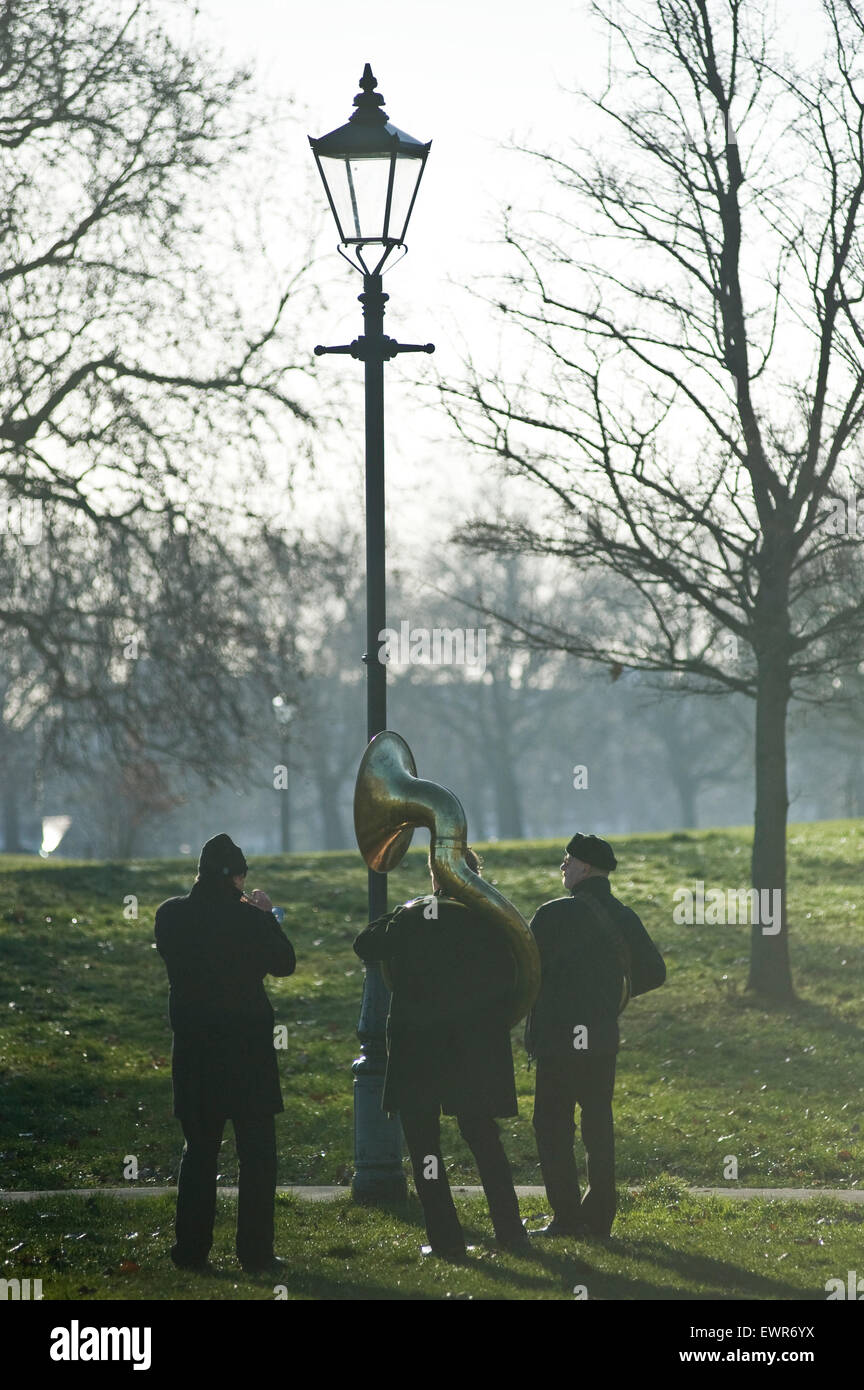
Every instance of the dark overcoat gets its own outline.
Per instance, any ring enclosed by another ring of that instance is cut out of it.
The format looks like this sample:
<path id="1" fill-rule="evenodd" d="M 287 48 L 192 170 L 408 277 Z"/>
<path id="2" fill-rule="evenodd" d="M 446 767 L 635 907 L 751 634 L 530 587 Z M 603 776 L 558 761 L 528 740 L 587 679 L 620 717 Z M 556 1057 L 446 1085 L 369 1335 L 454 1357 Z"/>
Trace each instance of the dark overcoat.
<path id="1" fill-rule="evenodd" d="M 387 1026 L 388 1059 L 382 1108 L 394 1114 L 407 1100 L 437 1106 L 447 1115 L 512 1116 L 518 1114 L 508 1014 L 515 985 L 514 962 L 501 932 L 457 902 L 438 897 L 436 919 L 428 915 L 430 899 L 420 899 L 380 918 L 357 937 L 353 948 L 365 962 L 385 962 L 393 986 Z"/>
<path id="2" fill-rule="evenodd" d="M 274 1013 L 263 987 L 264 975 L 286 976 L 294 973 L 295 951 L 272 914 L 242 902 L 239 890 L 228 896 L 209 893 L 199 881 L 188 896 L 169 899 L 156 910 L 155 943 L 166 964 L 170 985 L 169 1014 L 173 1031 L 172 1070 L 175 1115 L 190 1123 L 219 1116 L 274 1114 L 283 1110 L 273 1033 Z"/>
<path id="3" fill-rule="evenodd" d="M 587 1045 L 581 1055 L 615 1054 L 619 1046 L 618 1014 L 624 969 L 618 943 L 623 942 L 630 971 L 630 996 L 634 997 L 664 984 L 666 972 L 664 961 L 637 914 L 613 896 L 609 879 L 601 875 L 582 880 L 570 895 L 542 904 L 530 923 L 541 958 L 541 990 L 527 1021 L 525 1042 L 530 1056 L 541 1057 L 574 1056 L 574 1029 L 581 1024 L 587 1031 Z M 594 912 L 586 899 L 595 904 Z"/>

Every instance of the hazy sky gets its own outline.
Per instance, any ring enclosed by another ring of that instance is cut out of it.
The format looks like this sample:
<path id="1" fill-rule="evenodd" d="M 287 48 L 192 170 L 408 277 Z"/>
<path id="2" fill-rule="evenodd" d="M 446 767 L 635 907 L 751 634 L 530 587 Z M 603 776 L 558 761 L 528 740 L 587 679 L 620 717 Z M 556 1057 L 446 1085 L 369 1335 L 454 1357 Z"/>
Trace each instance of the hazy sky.
<path id="1" fill-rule="evenodd" d="M 510 200 L 522 206 L 542 184 L 525 160 L 503 148 L 512 138 L 535 147 L 561 150 L 571 136 L 584 136 L 585 109 L 573 102 L 570 90 L 593 86 L 609 72 L 612 52 L 606 26 L 590 14 L 590 0 L 409 0 L 402 6 L 357 4 L 355 0 L 303 0 L 203 0 L 195 24 L 197 32 L 238 61 L 252 60 L 264 90 L 293 94 L 305 116 L 302 129 L 289 135 L 297 149 L 285 148 L 287 178 L 289 159 L 312 163 L 304 133 L 318 136 L 346 122 L 365 62 L 370 61 L 392 122 L 421 140 L 433 140 L 432 150 L 409 231 L 410 256 L 390 280 L 394 316 L 408 304 L 431 320 L 452 301 L 445 290 L 448 278 L 464 284 L 489 264 L 489 249 L 478 249 L 494 235 L 496 209 Z M 764 1 L 766 11 L 779 17 L 778 36 L 782 45 L 805 44 L 819 0 Z M 618 0 L 605 0 L 611 11 L 623 12 Z M 335 255 L 335 229 L 326 233 Z"/>
<path id="2" fill-rule="evenodd" d="M 541 140 L 563 131 L 573 111 L 559 86 L 572 83 L 605 52 L 605 42 L 590 41 L 594 26 L 585 16 L 586 5 L 560 0 L 460 0 L 412 0 L 401 6 L 358 5 L 355 0 L 330 0 L 320 4 L 273 0 L 205 0 L 197 26 L 238 59 L 252 58 L 265 88 L 292 93 L 308 114 L 308 134 L 321 135 L 348 119 L 364 63 L 370 61 L 393 123 L 433 146 L 411 228 L 411 257 L 401 278 L 406 282 L 422 273 L 432 284 L 460 271 L 466 240 L 481 236 L 486 213 L 518 178 L 514 161 L 502 157 L 499 147 L 511 134 L 534 134 Z M 297 153 L 303 161 L 312 158 L 303 140 Z"/>
<path id="3" fill-rule="evenodd" d="M 395 514 L 414 524 L 421 507 L 429 516 L 429 467 L 455 471 L 459 462 L 431 438 L 444 428 L 406 408 L 403 376 L 455 367 L 457 334 L 469 323 L 472 341 L 494 336 L 480 309 L 473 309 L 459 290 L 492 267 L 496 211 L 506 199 L 524 197 L 526 169 L 518 157 L 501 149 L 511 137 L 559 140 L 567 132 L 573 104 L 559 88 L 584 80 L 590 67 L 606 60 L 606 44 L 587 15 L 587 5 L 555 0 L 501 0 L 496 4 L 465 0 L 439 0 L 376 8 L 340 0 L 318 5 L 284 0 L 205 0 L 195 21 L 195 33 L 237 61 L 252 60 L 262 89 L 295 96 L 303 124 L 287 134 L 284 168 L 272 173 L 301 187 L 298 170 L 314 169 L 305 134 L 320 135 L 347 121 L 365 61 L 371 63 L 393 123 L 420 139 L 434 142 L 409 231 L 410 254 L 388 277 L 387 330 L 404 341 L 436 341 L 436 360 L 405 358 L 387 367 L 387 417 L 390 502 Z M 319 249 L 334 276 L 328 316 L 309 325 L 310 343 L 349 341 L 362 330 L 357 295 L 363 287 L 336 255 L 336 234 L 328 212 Z M 361 367 L 343 358 L 329 358 L 323 369 L 346 375 L 361 392 Z M 318 212 L 325 207 L 323 189 L 312 186 Z M 354 452 L 362 458 L 362 437 Z"/>
<path id="4" fill-rule="evenodd" d="M 544 195 L 544 177 L 530 162 L 504 148 L 510 140 L 561 151 L 585 113 L 566 89 L 596 86 L 609 72 L 612 55 L 605 27 L 590 15 L 588 0 L 409 0 L 408 5 L 377 7 L 341 0 L 318 4 L 283 0 L 203 0 L 193 32 L 236 62 L 252 60 L 261 90 L 293 95 L 302 113 L 302 125 L 286 128 L 284 166 L 272 171 L 320 214 L 325 207 L 323 189 L 301 179 L 313 166 L 305 134 L 321 135 L 347 120 L 365 61 L 370 61 L 392 121 L 417 138 L 434 142 L 409 231 L 410 255 L 387 276 L 387 331 L 405 341 L 436 341 L 436 358 L 403 358 L 387 367 L 387 437 L 390 503 L 396 519 L 389 535 L 396 555 L 400 530 L 454 509 L 429 482 L 431 469 L 454 481 L 462 492 L 485 475 L 478 460 L 467 461 L 459 446 L 441 444 L 447 424 L 411 406 L 406 377 L 458 370 L 458 340 L 462 331 L 481 358 L 493 354 L 497 330 L 492 314 L 469 300 L 463 289 L 503 264 L 494 246 L 498 209 L 507 202 L 530 211 Z M 319 249 L 331 280 L 328 312 L 308 325 L 310 351 L 316 342 L 349 341 L 362 330 L 356 297 L 362 284 L 336 256 L 336 234 L 327 212 Z M 779 19 L 779 44 L 806 49 L 818 0 L 767 0 L 766 9 Z M 360 503 L 361 431 L 342 442 L 354 466 L 346 473 L 343 460 L 323 459 Z M 346 358 L 326 358 L 322 369 L 355 388 L 358 406 L 362 398 L 362 368 Z"/>

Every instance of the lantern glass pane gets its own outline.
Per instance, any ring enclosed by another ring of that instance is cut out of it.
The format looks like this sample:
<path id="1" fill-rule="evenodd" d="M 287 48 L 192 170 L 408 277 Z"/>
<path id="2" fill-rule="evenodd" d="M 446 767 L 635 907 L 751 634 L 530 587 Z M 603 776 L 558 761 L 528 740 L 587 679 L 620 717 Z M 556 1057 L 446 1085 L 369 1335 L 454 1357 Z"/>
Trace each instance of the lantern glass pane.
<path id="1" fill-rule="evenodd" d="M 391 158 L 335 159 L 324 157 L 321 162 L 323 167 L 344 238 L 348 240 L 381 239 L 383 234 Z"/>
<path id="2" fill-rule="evenodd" d="M 411 209 L 412 200 L 423 166 L 423 160 L 419 158 L 409 158 L 403 157 L 397 159 L 394 177 L 389 230 L 387 235 L 400 241 L 404 238 L 407 218 Z"/>

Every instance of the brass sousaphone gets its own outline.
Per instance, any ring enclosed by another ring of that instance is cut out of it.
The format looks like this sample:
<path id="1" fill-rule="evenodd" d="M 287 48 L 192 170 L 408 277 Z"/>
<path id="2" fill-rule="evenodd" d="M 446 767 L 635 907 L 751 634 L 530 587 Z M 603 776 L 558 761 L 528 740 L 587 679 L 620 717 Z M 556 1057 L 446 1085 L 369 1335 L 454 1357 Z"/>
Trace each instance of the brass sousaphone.
<path id="1" fill-rule="evenodd" d="M 511 1026 L 525 1016 L 534 1004 L 540 987 L 540 960 L 536 942 L 524 918 L 510 901 L 467 866 L 464 856 L 467 845 L 467 825 L 464 809 L 455 794 L 441 785 L 419 778 L 411 751 L 404 739 L 391 730 L 377 734 L 367 746 L 357 776 L 354 800 L 355 835 L 361 852 L 369 868 L 386 874 L 401 861 L 410 844 L 415 827 L 427 827 L 430 832 L 430 854 L 435 877 L 444 895 L 495 926 L 503 934 L 514 961 L 515 981 Z"/>

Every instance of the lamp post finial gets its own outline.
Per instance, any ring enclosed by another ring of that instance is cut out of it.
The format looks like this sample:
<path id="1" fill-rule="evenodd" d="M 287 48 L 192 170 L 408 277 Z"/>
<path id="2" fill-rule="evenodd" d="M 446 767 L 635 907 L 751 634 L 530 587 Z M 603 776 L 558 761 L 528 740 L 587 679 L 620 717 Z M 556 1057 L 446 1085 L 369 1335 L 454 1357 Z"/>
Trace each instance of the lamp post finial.
<path id="1" fill-rule="evenodd" d="M 384 98 L 382 94 L 376 91 L 377 81 L 372 72 L 371 66 L 367 61 L 360 82 L 361 91 L 355 96 L 353 104 L 357 108 L 350 118 L 351 122 L 359 121 L 386 124 L 389 118 L 383 110 Z"/>

